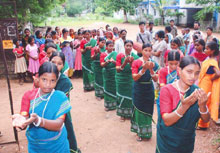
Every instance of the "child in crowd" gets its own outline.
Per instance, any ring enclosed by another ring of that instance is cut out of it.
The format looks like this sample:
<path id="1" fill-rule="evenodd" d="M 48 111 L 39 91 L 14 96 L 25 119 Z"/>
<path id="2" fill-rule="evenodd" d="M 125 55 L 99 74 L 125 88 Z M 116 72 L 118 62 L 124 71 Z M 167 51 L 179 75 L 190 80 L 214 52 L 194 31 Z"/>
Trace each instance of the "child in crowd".
<path id="1" fill-rule="evenodd" d="M 21 129 L 26 129 L 26 135 L 28 142 L 28 152 L 39 152 L 43 153 L 50 152 L 63 152 L 68 153 L 70 152 L 69 145 L 67 137 L 67 131 L 64 123 L 66 115 L 70 110 L 71 108 L 69 100 L 63 92 L 54 90 L 56 84 L 59 77 L 59 72 L 55 64 L 46 62 L 39 69 L 39 78 L 38 76 L 39 84 L 39 88 L 36 88 L 25 93 L 22 99 L 21 105 L 21 109 L 20 114 L 16 114 L 12 116 L 13 121 L 12 123 L 14 127 Z"/>
<path id="2" fill-rule="evenodd" d="M 197 50 L 190 55 L 194 57 L 200 62 L 200 65 L 207 57 L 207 56 L 204 52 L 206 43 L 205 42 L 203 39 L 198 39 L 200 40 L 195 40 L 195 50 Z"/>
<path id="3" fill-rule="evenodd" d="M 39 67 L 40 66 L 39 63 L 39 59 L 38 48 L 36 44 L 34 43 L 35 41 L 34 36 L 30 36 L 28 40 L 28 45 L 26 46 L 26 50 L 29 57 L 29 63 L 28 70 L 31 74 L 31 78 L 36 74 L 38 73 Z"/>
<path id="4" fill-rule="evenodd" d="M 16 57 L 15 64 L 15 73 L 18 74 L 19 80 L 19 84 L 23 85 L 22 84 L 22 78 L 25 83 L 26 81 L 26 79 L 25 74 L 27 70 L 26 59 L 25 61 L 24 54 L 24 48 L 19 45 L 19 42 L 17 38 L 16 37 L 13 41 L 14 45 L 17 46 L 13 49 L 13 53 L 14 53 Z"/>

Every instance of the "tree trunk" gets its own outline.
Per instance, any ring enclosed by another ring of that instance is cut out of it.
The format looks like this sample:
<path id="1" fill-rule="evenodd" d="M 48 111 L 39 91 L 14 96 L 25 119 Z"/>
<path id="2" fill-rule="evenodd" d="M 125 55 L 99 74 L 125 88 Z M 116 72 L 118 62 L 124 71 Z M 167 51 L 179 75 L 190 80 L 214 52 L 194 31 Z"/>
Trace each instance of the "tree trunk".
<path id="1" fill-rule="evenodd" d="M 122 10 L 124 11 L 124 23 L 128 23 L 128 19 L 126 10 Z"/>

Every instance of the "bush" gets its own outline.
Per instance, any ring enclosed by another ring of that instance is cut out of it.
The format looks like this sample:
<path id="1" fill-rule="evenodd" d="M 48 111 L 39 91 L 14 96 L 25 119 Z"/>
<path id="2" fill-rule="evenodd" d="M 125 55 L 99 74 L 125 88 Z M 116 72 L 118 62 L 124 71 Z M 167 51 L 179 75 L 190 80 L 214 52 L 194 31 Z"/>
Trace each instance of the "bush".
<path id="1" fill-rule="evenodd" d="M 80 2 L 73 2 L 75 3 L 71 5 L 67 5 L 66 10 L 67 15 L 71 17 L 75 17 L 77 14 L 81 14 L 84 8 L 83 7 Z"/>

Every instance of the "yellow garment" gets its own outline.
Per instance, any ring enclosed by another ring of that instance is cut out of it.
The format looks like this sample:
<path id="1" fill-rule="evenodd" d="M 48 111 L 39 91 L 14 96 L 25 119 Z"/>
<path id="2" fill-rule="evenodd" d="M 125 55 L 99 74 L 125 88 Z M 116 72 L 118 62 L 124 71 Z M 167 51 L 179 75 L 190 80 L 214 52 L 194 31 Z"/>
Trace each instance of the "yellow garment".
<path id="1" fill-rule="evenodd" d="M 69 36 L 67 36 L 67 39 L 65 39 L 62 37 L 60 38 L 60 42 L 63 43 L 65 41 L 71 42 L 73 39 Z"/>
<path id="2" fill-rule="evenodd" d="M 68 72 L 68 76 L 69 78 L 73 76 L 74 70 L 75 69 L 69 69 Z"/>
<path id="3" fill-rule="evenodd" d="M 211 80 L 214 76 L 216 74 L 207 74 L 207 71 L 210 66 L 213 66 L 219 70 L 218 63 L 215 59 L 206 59 L 202 64 L 201 73 L 200 71 L 199 80 L 199 87 L 203 89 L 206 93 L 211 92 L 211 96 L 209 98 L 207 102 L 207 106 L 208 106 L 211 117 L 214 121 L 218 121 L 219 105 L 220 85 L 220 78 L 213 81 Z M 200 118 L 198 126 L 202 128 L 206 128 L 209 127 L 209 123 L 204 123 Z"/>

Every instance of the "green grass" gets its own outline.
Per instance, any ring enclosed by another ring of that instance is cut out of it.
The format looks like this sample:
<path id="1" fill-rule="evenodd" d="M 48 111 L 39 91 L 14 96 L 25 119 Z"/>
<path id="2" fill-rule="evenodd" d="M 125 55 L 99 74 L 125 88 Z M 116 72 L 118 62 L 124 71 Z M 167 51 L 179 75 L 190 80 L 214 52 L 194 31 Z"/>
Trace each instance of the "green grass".
<path id="1" fill-rule="evenodd" d="M 95 21 L 100 22 L 117 23 L 121 23 L 124 21 L 121 19 L 115 19 L 111 17 L 102 16 L 97 14 L 87 14 L 89 15 L 78 17 L 65 17 L 67 16 L 59 17 L 52 17 L 48 18 L 48 20 L 37 25 L 35 26 L 40 26 L 42 27 L 46 25 L 47 26 L 61 26 L 65 27 L 78 26 L 88 25 L 94 23 Z"/>

